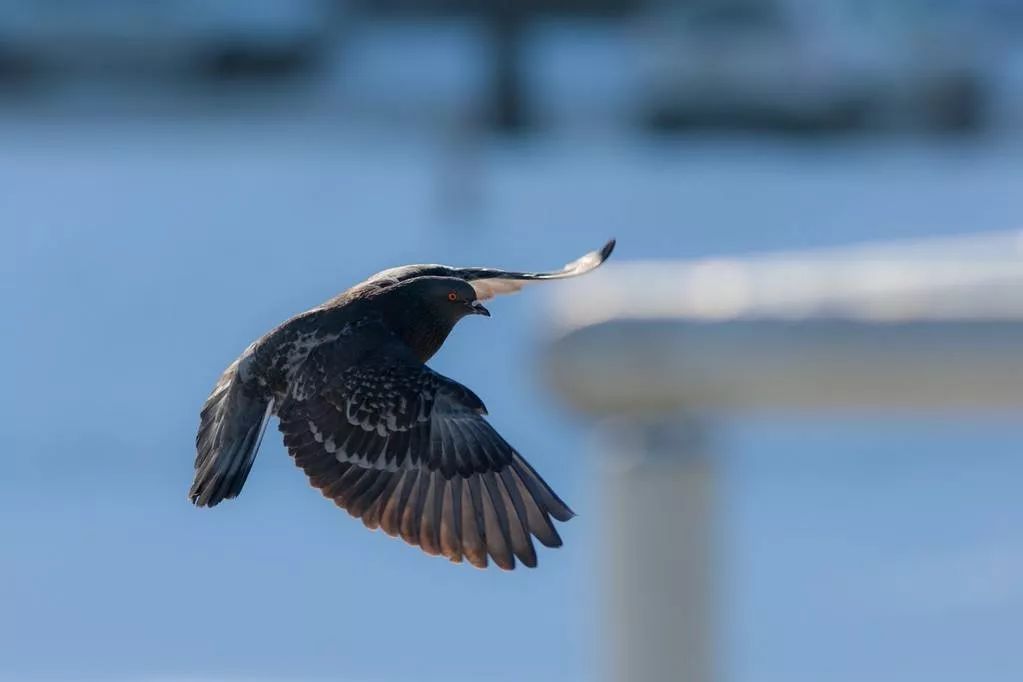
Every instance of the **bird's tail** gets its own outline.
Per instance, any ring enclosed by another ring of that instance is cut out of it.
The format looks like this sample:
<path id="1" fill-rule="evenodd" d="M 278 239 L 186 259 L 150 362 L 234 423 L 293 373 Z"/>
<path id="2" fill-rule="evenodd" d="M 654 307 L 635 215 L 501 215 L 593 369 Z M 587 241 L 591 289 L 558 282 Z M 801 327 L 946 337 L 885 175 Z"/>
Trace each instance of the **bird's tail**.
<path id="1" fill-rule="evenodd" d="M 273 408 L 273 399 L 260 394 L 244 384 L 238 373 L 239 361 L 235 361 L 222 375 L 203 407 L 196 442 L 195 476 L 188 496 L 196 506 L 213 506 L 223 500 L 236 497 L 244 485 L 259 447 L 262 436 Z"/>

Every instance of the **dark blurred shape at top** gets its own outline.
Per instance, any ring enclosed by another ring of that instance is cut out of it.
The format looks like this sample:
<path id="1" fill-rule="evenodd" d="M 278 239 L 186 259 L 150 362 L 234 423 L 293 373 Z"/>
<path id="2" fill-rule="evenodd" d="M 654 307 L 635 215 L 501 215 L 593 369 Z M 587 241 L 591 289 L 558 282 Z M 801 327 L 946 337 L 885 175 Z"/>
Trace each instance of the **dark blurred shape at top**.
<path id="1" fill-rule="evenodd" d="M 25 78 L 82 73 L 113 75 L 190 73 L 216 77 L 293 75 L 316 65 L 330 34 L 339 5 L 335 0 L 221 0 L 213 3 L 200 0 L 166 0 L 143 2 L 136 0 L 61 1 L 57 0 L 1 0 L 0 5 L 0 74 Z"/>
<path id="2" fill-rule="evenodd" d="M 654 129 L 669 130 L 703 127 L 784 129 L 803 132 L 906 127 L 942 130 L 974 129 L 982 123 L 987 75 L 987 51 L 982 39 L 954 4 L 914 0 L 826 0 L 800 3 L 789 0 L 692 0 L 659 3 L 649 17 L 649 45 L 647 121 Z"/>
<path id="3" fill-rule="evenodd" d="M 479 16 L 485 22 L 491 54 L 490 92 L 485 115 L 492 128 L 505 133 L 518 133 L 530 127 L 531 123 L 523 63 L 524 35 L 529 20 L 538 16 L 567 15 L 598 17 L 618 17 L 638 9 L 645 4 L 642 0 L 491 0 L 384 0 L 377 2 L 363 0 L 362 6 L 367 13 L 386 16 L 405 15 L 466 15 Z"/>
<path id="4" fill-rule="evenodd" d="M 637 10 L 649 3 L 644 0 L 519 0 L 447 0 L 361 0 L 359 7 L 369 13 L 380 15 L 409 14 L 431 15 L 444 14 L 454 15 L 496 13 L 514 8 L 524 14 L 554 14 L 597 17 L 618 17 Z"/>
<path id="5" fill-rule="evenodd" d="M 0 97 L 15 105 L 20 97 L 34 114 L 37 101 L 22 94 L 83 75 L 86 108 L 109 93 L 135 106 L 135 93 L 120 85 L 135 79 L 159 107 L 178 100 L 172 87 L 185 83 L 244 83 L 241 87 L 192 89 L 204 97 L 241 103 L 240 112 L 269 103 L 261 94 L 308 97 L 304 111 L 361 113 L 377 124 L 395 110 L 417 125 L 436 123 L 442 110 L 443 126 L 463 132 L 482 121 L 492 130 L 510 134 L 534 129 L 565 101 L 575 115 L 597 121 L 604 112 L 657 132 L 712 128 L 825 132 L 870 129 L 961 131 L 1020 118 L 1023 51 L 1019 48 L 1023 14 L 1014 0 L 89 0 L 0 0 Z M 469 51 L 445 62 L 430 60 L 456 42 L 446 28 L 457 24 Z M 406 38 L 411 24 L 426 38 L 411 46 Z M 201 105 L 196 97 L 180 99 L 183 106 Z M 456 95 L 438 84 L 458 83 Z"/>

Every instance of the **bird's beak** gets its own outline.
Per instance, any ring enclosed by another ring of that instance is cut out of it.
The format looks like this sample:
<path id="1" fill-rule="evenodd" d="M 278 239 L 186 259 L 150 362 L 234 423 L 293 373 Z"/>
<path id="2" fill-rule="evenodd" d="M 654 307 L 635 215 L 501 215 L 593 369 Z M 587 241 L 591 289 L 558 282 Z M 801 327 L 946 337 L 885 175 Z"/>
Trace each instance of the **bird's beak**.
<path id="1" fill-rule="evenodd" d="M 470 302 L 471 314 L 476 314 L 485 316 L 490 318 L 491 314 L 490 311 L 485 307 L 477 300 Z"/>

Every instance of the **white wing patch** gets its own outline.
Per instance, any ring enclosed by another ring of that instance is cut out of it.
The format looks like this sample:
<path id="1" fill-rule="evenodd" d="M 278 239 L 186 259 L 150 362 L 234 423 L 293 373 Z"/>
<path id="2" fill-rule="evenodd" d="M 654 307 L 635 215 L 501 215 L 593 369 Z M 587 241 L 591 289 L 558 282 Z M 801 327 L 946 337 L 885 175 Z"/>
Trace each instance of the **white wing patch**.
<path id="1" fill-rule="evenodd" d="M 608 255 L 607 246 L 602 250 L 589 252 L 566 265 L 562 271 L 561 275 L 566 277 L 579 275 L 590 271 L 602 264 Z"/>
<path id="2" fill-rule="evenodd" d="M 488 300 L 493 298 L 498 295 L 515 293 L 521 290 L 528 280 L 521 280 L 494 278 L 488 279 L 480 279 L 469 282 L 475 291 L 478 300 Z"/>
<path id="3" fill-rule="evenodd" d="M 539 281 L 563 279 L 584 274 L 600 266 L 610 254 L 614 246 L 614 239 L 599 250 L 588 252 L 579 258 L 567 264 L 559 271 L 540 273 L 507 273 L 507 276 L 482 277 L 469 280 L 469 284 L 473 287 L 479 300 L 487 300 L 499 295 L 515 293 L 521 290 L 526 284 Z"/>

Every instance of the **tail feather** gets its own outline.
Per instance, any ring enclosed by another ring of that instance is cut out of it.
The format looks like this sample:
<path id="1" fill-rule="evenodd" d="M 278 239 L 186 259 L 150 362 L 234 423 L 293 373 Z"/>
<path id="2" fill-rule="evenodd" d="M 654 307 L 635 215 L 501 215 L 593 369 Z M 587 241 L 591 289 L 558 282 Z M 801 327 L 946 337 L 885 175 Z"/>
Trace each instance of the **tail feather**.
<path id="1" fill-rule="evenodd" d="M 196 443 L 195 476 L 188 496 L 196 506 L 214 506 L 223 500 L 236 497 L 244 485 L 258 450 L 262 435 L 273 409 L 273 401 L 248 389 L 238 374 L 238 360 L 223 373 L 202 409 Z"/>

